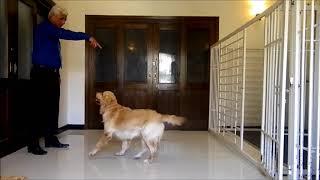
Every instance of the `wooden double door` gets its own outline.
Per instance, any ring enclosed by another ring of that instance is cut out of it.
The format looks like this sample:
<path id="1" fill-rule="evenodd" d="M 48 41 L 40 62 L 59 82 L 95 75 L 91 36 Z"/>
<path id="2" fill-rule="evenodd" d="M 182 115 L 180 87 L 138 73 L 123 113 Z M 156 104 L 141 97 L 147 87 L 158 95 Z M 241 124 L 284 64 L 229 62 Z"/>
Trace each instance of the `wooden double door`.
<path id="1" fill-rule="evenodd" d="M 93 34 L 103 47 L 101 50 L 97 50 L 86 48 L 86 128 L 102 128 L 101 120 L 101 116 L 98 112 L 98 107 L 95 103 L 95 93 L 109 90 L 114 92 L 120 104 L 132 108 L 148 108 L 156 110 L 161 113 L 185 116 L 188 120 L 186 124 L 180 127 L 173 127 L 167 124 L 165 129 L 203 130 L 207 130 L 208 126 L 209 84 L 209 74 L 210 45 L 218 40 L 218 18 L 195 18 L 181 17 L 177 18 L 143 17 L 120 17 L 98 16 L 86 16 L 86 32 Z"/>

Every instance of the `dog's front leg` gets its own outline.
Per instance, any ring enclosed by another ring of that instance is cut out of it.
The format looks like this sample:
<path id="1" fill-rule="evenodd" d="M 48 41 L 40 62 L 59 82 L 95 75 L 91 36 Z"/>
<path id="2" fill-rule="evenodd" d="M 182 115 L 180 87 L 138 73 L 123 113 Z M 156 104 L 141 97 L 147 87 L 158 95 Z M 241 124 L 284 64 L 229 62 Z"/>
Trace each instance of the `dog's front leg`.
<path id="1" fill-rule="evenodd" d="M 112 133 L 105 133 L 107 134 L 103 134 L 100 138 L 95 147 L 89 154 L 89 156 L 94 156 L 97 152 L 101 150 L 103 146 L 107 145 L 108 143 L 112 138 Z"/>
<path id="2" fill-rule="evenodd" d="M 118 156 L 123 156 L 129 147 L 131 141 L 123 140 L 122 143 L 122 147 L 121 151 L 120 151 L 116 153 L 114 154 Z"/>

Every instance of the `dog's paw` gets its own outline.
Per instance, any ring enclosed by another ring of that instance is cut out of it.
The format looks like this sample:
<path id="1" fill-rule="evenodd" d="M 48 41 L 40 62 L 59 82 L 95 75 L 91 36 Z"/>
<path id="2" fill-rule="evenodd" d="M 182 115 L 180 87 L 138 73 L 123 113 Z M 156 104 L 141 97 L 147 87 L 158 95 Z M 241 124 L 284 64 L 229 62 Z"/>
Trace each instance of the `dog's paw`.
<path id="1" fill-rule="evenodd" d="M 141 157 L 141 155 L 136 155 L 132 158 L 136 159 L 140 159 Z"/>
<path id="2" fill-rule="evenodd" d="M 120 151 L 120 152 L 115 153 L 116 156 L 122 156 L 126 153 Z"/>
<path id="3" fill-rule="evenodd" d="M 97 150 L 93 149 L 95 150 L 92 150 L 90 153 L 89 151 L 89 156 L 94 156 L 97 152 Z"/>

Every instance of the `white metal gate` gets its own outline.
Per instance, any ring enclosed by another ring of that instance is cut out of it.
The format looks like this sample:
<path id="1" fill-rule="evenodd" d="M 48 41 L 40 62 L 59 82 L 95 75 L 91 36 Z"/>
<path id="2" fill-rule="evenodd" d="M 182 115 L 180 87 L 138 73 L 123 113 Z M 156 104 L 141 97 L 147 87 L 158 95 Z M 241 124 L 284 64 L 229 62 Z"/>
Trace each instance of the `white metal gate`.
<path id="1" fill-rule="evenodd" d="M 260 165 L 270 176 L 281 180 L 283 175 L 284 140 L 286 96 L 287 60 L 289 13 L 290 1 L 278 1 L 270 8 L 240 28 L 218 42 L 211 47 L 211 71 L 210 110 L 209 119 L 210 117 L 209 130 L 220 136 L 231 135 L 233 138 L 233 142 L 242 152 L 244 147 L 244 140 L 243 136 L 244 128 L 244 109 L 246 82 L 246 72 L 247 36 L 250 36 L 246 32 L 249 27 L 260 20 L 264 19 L 264 66 L 263 95 L 262 117 L 261 128 L 261 149 L 260 153 L 261 157 Z"/>
<path id="2" fill-rule="evenodd" d="M 245 128 L 244 124 L 246 77 L 246 62 L 248 51 L 247 39 L 251 36 L 247 32 L 248 28 L 258 21 L 263 20 L 264 26 L 264 40 L 264 53 L 263 57 L 264 65 L 263 94 L 262 92 L 261 138 L 259 166 L 263 168 L 268 175 L 277 179 L 282 179 L 285 174 L 291 179 L 319 179 L 320 173 L 320 75 L 320 0 L 280 0 L 264 12 L 212 46 L 211 51 L 211 72 L 209 128 L 214 134 L 221 137 L 227 136 L 231 137 L 233 143 L 240 151 L 244 152 L 244 142 L 243 133 Z M 251 156 L 245 153 L 246 156 Z"/>
<path id="3" fill-rule="evenodd" d="M 293 1 L 292 20 L 292 28 L 294 32 L 292 36 L 292 50 L 290 71 L 289 75 L 290 79 L 289 119 L 288 124 L 288 138 L 289 142 L 288 147 L 288 171 L 290 179 L 300 179 L 304 178 L 309 179 L 319 179 L 319 161 L 320 121 L 320 112 L 318 103 L 320 102 L 319 73 L 320 68 L 319 57 L 320 48 L 319 47 L 320 33 L 319 22 L 319 1 L 309 0 L 300 0 L 298 1 Z"/>
<path id="4" fill-rule="evenodd" d="M 287 64 L 288 35 L 289 9 L 289 1 L 285 1 L 276 8 L 269 14 L 265 16 L 265 25 L 264 68 L 263 99 L 262 115 L 261 134 L 261 154 L 262 158 L 261 163 L 269 174 L 274 177 L 282 178 L 283 170 L 284 142 L 285 111 Z"/>

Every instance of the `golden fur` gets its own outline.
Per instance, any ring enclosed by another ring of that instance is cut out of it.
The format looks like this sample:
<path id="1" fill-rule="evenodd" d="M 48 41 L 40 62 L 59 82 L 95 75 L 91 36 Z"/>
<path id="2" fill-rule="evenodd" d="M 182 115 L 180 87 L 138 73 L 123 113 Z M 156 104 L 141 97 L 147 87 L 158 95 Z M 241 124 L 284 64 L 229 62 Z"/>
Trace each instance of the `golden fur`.
<path id="1" fill-rule="evenodd" d="M 88 154 L 93 156 L 106 144 L 110 141 L 114 133 L 122 142 L 122 148 L 120 152 L 116 153 L 116 155 L 124 155 L 129 146 L 131 140 L 136 137 L 141 137 L 142 141 L 141 141 L 143 149 L 134 158 L 139 158 L 149 149 L 151 156 L 144 162 L 150 162 L 153 160 L 154 156 L 157 151 L 164 129 L 164 121 L 173 125 L 182 125 L 185 120 L 183 117 L 179 117 L 174 115 L 167 115 L 161 114 L 153 110 L 149 109 L 132 109 L 121 105 L 117 103 L 117 99 L 113 93 L 109 91 L 104 91 L 106 92 L 96 94 L 96 99 L 100 106 L 100 113 L 103 117 L 104 129 L 104 135 L 100 139 L 96 145 L 95 149 Z"/>

